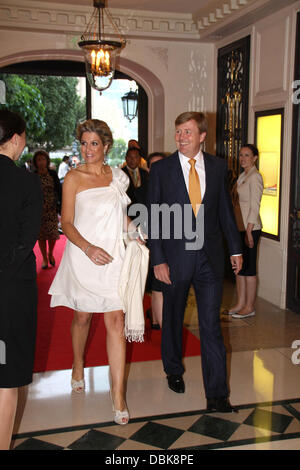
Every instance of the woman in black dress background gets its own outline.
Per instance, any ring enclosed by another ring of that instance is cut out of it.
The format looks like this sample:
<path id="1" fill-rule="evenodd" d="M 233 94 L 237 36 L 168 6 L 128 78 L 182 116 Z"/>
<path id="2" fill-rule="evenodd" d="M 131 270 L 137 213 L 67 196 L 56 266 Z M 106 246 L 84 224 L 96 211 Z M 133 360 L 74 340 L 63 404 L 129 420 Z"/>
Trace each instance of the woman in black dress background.
<path id="1" fill-rule="evenodd" d="M 61 198 L 61 185 L 56 171 L 50 168 L 50 158 L 48 153 L 44 149 L 39 149 L 34 153 L 33 162 L 35 168 L 41 180 L 43 193 L 43 210 L 40 234 L 38 237 L 39 248 L 43 257 L 42 269 L 48 269 L 48 262 L 53 266 L 55 266 L 55 260 L 53 253 L 56 241 L 59 239 L 58 222 L 58 212 L 60 212 Z M 47 240 L 48 242 L 48 253 L 47 250 Z"/>
<path id="2" fill-rule="evenodd" d="M 37 302 L 36 269 L 35 257 L 33 251 L 39 232 L 42 210 L 42 196 L 40 180 L 36 175 L 16 166 L 14 162 L 18 160 L 25 146 L 26 141 L 25 130 L 26 125 L 23 119 L 15 113 L 5 110 L 0 110 L 0 449 L 9 449 L 18 398 L 18 388 L 31 383 L 33 370 L 35 346 Z"/>

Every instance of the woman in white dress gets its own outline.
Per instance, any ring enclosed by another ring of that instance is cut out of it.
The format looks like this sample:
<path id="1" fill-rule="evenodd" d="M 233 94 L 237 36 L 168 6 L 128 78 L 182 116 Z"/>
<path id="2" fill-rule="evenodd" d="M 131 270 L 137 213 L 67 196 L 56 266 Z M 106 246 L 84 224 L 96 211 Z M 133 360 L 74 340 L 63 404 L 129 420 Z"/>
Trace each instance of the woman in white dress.
<path id="1" fill-rule="evenodd" d="M 111 394 L 115 422 L 122 425 L 128 423 L 129 417 L 125 397 L 125 378 L 126 344 L 124 333 L 124 308 L 118 293 L 118 282 L 125 251 L 123 232 L 127 206 L 130 201 L 126 193 L 129 182 L 127 176 L 121 169 L 109 167 L 105 162 L 105 157 L 114 142 L 110 129 L 104 121 L 90 119 L 79 125 L 77 131 L 77 137 L 80 142 L 82 156 L 85 163 L 68 172 L 64 181 L 61 220 L 63 232 L 68 239 L 62 260 L 49 292 L 52 296 L 51 306 L 63 305 L 74 309 L 74 317 L 71 329 L 74 358 L 71 383 L 73 390 L 80 393 L 84 391 L 84 354 L 92 313 L 103 312 L 106 331 L 106 344 L 111 376 Z"/>

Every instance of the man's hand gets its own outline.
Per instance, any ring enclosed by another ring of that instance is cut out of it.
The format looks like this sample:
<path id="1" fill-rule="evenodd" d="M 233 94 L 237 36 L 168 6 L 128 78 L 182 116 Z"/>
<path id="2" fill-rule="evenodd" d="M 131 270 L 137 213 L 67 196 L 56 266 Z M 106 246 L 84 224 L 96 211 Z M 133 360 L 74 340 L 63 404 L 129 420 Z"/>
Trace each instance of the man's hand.
<path id="1" fill-rule="evenodd" d="M 157 279 L 162 282 L 167 283 L 165 284 L 171 285 L 169 266 L 165 263 L 164 263 L 154 266 L 154 274 L 156 278 Z"/>
<path id="2" fill-rule="evenodd" d="M 237 255 L 239 256 L 231 256 L 230 259 L 233 270 L 235 275 L 237 275 L 242 268 L 243 259 L 242 255 Z"/>

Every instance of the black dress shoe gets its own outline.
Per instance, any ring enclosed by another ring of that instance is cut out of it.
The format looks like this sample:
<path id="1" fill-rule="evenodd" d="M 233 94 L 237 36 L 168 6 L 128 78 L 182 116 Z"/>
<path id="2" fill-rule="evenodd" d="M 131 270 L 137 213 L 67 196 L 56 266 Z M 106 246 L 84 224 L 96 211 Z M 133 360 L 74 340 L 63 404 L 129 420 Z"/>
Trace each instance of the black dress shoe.
<path id="1" fill-rule="evenodd" d="M 227 397 L 218 397 L 214 398 L 208 398 L 207 401 L 207 412 L 216 412 L 227 413 L 238 412 L 236 408 L 232 407 Z"/>
<path id="2" fill-rule="evenodd" d="M 184 393 L 185 391 L 185 385 L 181 375 L 169 375 L 167 376 L 168 384 L 169 388 L 173 391 L 177 393 Z"/>

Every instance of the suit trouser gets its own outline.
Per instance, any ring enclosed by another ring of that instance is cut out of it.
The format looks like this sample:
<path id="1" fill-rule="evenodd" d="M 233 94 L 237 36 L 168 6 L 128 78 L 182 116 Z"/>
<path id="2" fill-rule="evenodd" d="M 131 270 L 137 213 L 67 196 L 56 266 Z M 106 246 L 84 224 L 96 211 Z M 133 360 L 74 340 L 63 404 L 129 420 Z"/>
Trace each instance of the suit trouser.
<path id="1" fill-rule="evenodd" d="M 203 250 L 193 252 L 193 257 L 188 256 L 190 262 L 189 279 L 182 281 L 173 281 L 171 286 L 163 284 L 163 296 L 164 300 L 163 308 L 162 343 L 162 358 L 164 369 L 167 375 L 182 375 L 184 371 L 182 360 L 182 333 L 185 308 L 190 286 L 194 287 L 197 305 L 200 336 L 202 369 L 205 392 L 207 398 L 228 396 L 226 364 L 226 352 L 220 325 L 219 315 L 222 297 L 222 279 L 217 277 L 210 267 L 207 257 Z M 173 276 L 171 271 L 171 281 Z"/>

